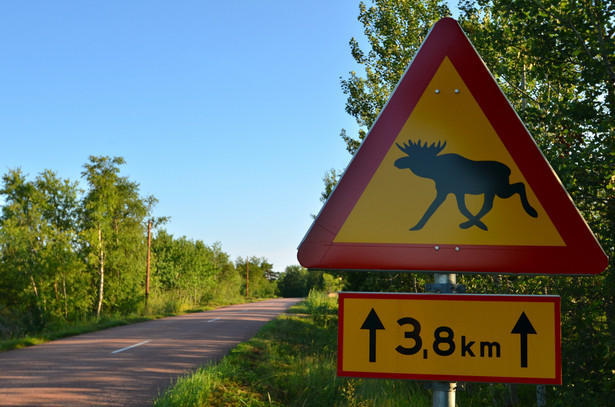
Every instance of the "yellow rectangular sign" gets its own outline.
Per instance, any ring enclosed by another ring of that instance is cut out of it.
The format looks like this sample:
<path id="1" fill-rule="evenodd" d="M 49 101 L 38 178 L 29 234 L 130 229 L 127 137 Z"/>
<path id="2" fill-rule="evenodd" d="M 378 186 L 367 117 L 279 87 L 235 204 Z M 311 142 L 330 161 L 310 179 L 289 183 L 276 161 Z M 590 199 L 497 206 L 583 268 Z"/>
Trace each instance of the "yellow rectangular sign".
<path id="1" fill-rule="evenodd" d="M 561 384 L 560 296 L 546 296 L 444 294 L 339 293 L 338 376 L 432 380 L 551 384 Z"/>

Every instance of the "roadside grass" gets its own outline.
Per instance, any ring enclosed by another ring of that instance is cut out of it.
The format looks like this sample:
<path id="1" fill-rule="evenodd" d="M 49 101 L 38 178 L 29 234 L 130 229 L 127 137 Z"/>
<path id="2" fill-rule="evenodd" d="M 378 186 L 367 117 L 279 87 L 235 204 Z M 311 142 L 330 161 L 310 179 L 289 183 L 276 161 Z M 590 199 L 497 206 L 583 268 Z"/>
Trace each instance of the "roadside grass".
<path id="1" fill-rule="evenodd" d="M 180 378 L 153 403 L 157 407 L 232 407 L 236 406 L 343 407 L 393 407 L 404 406 L 423 407 L 432 406 L 432 393 L 423 382 L 411 381 L 344 378 L 337 377 L 337 298 L 331 298 L 321 293 L 311 292 L 308 298 L 289 309 L 287 313 L 265 325 L 254 338 L 239 345 L 218 363 L 211 363 L 199 369 L 193 374 Z M 458 405 L 468 407 L 536 406 L 535 386 L 502 384 L 460 383 L 456 396 Z"/>
<path id="2" fill-rule="evenodd" d="M 312 292 L 308 299 L 291 308 L 287 313 L 265 325 L 253 339 L 239 345 L 220 361 L 203 367 L 191 375 L 181 378 L 154 403 L 156 407 L 185 406 L 327 406 L 389 406 L 410 405 L 419 407 L 431 405 L 431 396 L 416 382 L 340 378 L 336 376 L 337 362 L 337 298 L 331 298 L 324 294 Z"/>
<path id="3" fill-rule="evenodd" d="M 28 335 L 10 339 L 0 340 L 0 351 L 16 349 L 37 345 L 54 340 L 86 333 L 107 329 L 112 327 L 131 324 L 145 321 L 155 319 L 155 317 L 147 317 L 134 315 L 126 317 L 102 317 L 97 320 L 93 317 L 85 319 L 75 322 L 55 325 L 48 328 L 35 335 Z"/>
<path id="4" fill-rule="evenodd" d="M 131 315 L 104 315 L 99 318 L 88 316 L 76 321 L 60 321 L 50 324 L 35 334 L 28 334 L 10 338 L 0 338 L 0 351 L 4 351 L 32 346 L 63 338 L 130 324 L 190 313 L 206 311 L 227 305 L 239 303 L 243 300 L 247 301 L 251 299 L 237 299 L 233 302 L 211 302 L 207 304 L 194 305 L 180 299 L 176 299 L 170 296 L 163 296 L 151 300 L 147 307 L 142 303 Z"/>

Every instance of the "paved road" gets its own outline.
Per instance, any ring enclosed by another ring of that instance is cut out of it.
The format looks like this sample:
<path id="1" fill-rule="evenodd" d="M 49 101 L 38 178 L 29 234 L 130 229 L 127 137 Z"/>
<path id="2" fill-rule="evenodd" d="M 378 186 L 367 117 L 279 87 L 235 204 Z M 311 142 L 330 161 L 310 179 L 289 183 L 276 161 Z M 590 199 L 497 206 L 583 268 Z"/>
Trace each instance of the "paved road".
<path id="1" fill-rule="evenodd" d="M 209 361 L 216 361 L 222 358 L 231 348 L 253 336 L 261 326 L 300 300 L 298 299 L 275 299 L 255 303 L 230 306 L 211 311 L 185 315 L 120 327 L 64 339 L 28 348 L 0 353 L 0 406 L 151 406 L 153 400 L 178 376 L 186 373 Z"/>

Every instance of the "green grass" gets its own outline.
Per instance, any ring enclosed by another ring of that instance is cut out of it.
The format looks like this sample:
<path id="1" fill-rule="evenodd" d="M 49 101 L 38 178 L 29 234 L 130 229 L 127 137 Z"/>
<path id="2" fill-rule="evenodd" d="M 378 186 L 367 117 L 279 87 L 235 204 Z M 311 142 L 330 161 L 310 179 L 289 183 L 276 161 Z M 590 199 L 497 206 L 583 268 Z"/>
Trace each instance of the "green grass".
<path id="1" fill-rule="evenodd" d="M 157 316 L 142 316 L 132 315 L 134 316 L 114 317 L 102 317 L 98 320 L 93 317 L 82 320 L 77 322 L 60 324 L 55 325 L 48 328 L 35 335 L 28 335 L 16 338 L 0 340 L 0 351 L 15 349 L 41 344 L 50 341 L 67 337 L 110 328 L 149 320 L 157 318 Z"/>
<path id="2" fill-rule="evenodd" d="M 161 396 L 155 403 L 156 407 L 179 406 L 341 406 L 390 406 L 409 405 L 421 407 L 431 405 L 430 395 L 416 382 L 338 378 L 336 374 L 337 320 L 337 299 L 318 293 L 311 293 L 307 300 L 291 308 L 288 313 L 277 318 L 264 326 L 254 338 L 238 346 L 219 363 L 205 366 L 192 375 L 179 379 L 175 385 Z"/>
<path id="3" fill-rule="evenodd" d="M 4 351 L 32 346 L 58 339 L 120 326 L 188 313 L 207 311 L 222 306 L 240 302 L 245 299 L 239 298 L 233 302 L 212 302 L 205 305 L 201 304 L 194 305 L 167 295 L 157 297 L 149 302 L 147 309 L 143 303 L 132 315 L 104 315 L 99 318 L 92 316 L 85 317 L 77 321 L 60 321 L 50 324 L 35 334 L 28 334 L 13 338 L 0 338 L 0 351 Z"/>
<path id="4" fill-rule="evenodd" d="M 344 378 L 337 377 L 337 299 L 318 293 L 311 292 L 308 299 L 291 308 L 287 313 L 265 325 L 253 339 L 239 345 L 218 363 L 213 363 L 203 367 L 193 374 L 179 379 L 175 385 L 162 394 L 155 402 L 155 407 L 248 406 L 258 407 L 262 406 L 359 407 L 393 407 L 402 406 L 425 407 L 433 405 L 431 392 L 423 382 L 411 381 Z M 510 406 L 510 386 L 505 384 L 485 384 L 473 383 L 458 387 L 456 397 L 458 406 L 471 407 L 499 407 Z M 517 385 L 519 406 L 536 406 L 534 385 Z"/>

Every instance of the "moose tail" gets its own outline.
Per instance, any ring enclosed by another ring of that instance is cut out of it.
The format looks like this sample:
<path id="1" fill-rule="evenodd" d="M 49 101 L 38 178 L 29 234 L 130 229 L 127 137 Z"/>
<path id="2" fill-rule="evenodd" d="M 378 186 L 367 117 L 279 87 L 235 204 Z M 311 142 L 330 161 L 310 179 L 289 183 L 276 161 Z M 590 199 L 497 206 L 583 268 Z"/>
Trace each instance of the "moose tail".
<path id="1" fill-rule="evenodd" d="M 538 213 L 530 204 L 527 197 L 525 186 L 522 182 L 512 184 L 503 192 L 496 194 L 502 198 L 508 198 L 515 194 L 519 194 L 521 201 L 523 207 L 527 214 L 535 218 L 538 216 Z"/>

